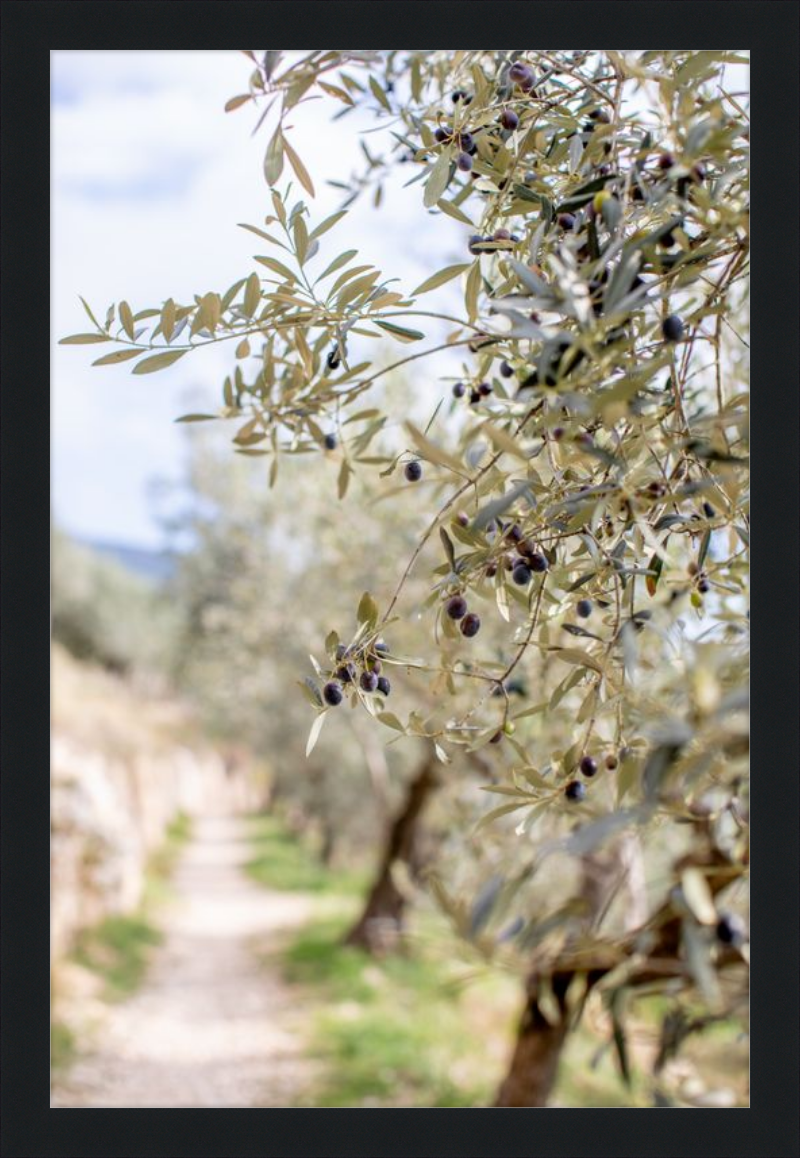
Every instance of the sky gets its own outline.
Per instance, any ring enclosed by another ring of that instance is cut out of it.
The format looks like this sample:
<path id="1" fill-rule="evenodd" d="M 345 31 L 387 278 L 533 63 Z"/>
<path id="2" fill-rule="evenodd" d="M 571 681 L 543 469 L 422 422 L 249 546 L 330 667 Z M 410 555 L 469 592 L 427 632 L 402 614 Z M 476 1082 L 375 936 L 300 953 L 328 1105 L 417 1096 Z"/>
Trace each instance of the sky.
<path id="1" fill-rule="evenodd" d="M 153 548 L 164 543 L 148 488 L 151 480 L 181 477 L 186 429 L 173 421 L 189 409 L 216 409 L 220 404 L 220 385 L 230 366 L 230 345 L 208 348 L 153 376 L 132 377 L 129 366 L 91 368 L 98 347 L 57 345 L 62 336 L 91 329 L 77 295 L 82 295 L 102 320 L 109 303 L 127 299 L 134 311 L 213 290 L 220 292 L 258 267 L 251 258 L 266 247 L 236 223 L 262 225 L 271 205 L 261 166 L 270 124 L 251 135 L 258 115 L 250 104 L 226 115 L 223 104 L 233 95 L 246 91 L 252 64 L 238 51 L 53 51 L 51 58 L 51 351 L 52 507 L 55 523 L 75 535 Z M 441 265 L 465 259 L 465 227 L 449 219 L 420 212 L 419 187 L 403 190 L 398 180 L 377 212 L 366 198 L 330 235 L 330 257 L 350 247 L 359 248 L 359 258 L 391 273 L 408 292 L 427 277 L 434 261 Z M 319 221 L 338 208 L 343 194 L 325 184 L 364 168 L 358 133 L 376 123 L 358 112 L 331 123 L 331 102 L 315 100 L 298 109 L 289 138 L 310 171 L 317 191 L 311 221 Z M 379 133 L 364 139 L 380 153 Z M 225 439 L 235 431 L 220 423 Z"/>

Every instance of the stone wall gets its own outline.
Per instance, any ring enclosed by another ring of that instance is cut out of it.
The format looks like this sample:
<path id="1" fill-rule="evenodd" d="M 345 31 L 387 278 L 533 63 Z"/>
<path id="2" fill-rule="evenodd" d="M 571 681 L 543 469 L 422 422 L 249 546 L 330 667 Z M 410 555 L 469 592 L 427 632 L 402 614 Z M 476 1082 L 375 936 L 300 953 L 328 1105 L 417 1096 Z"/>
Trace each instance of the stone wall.
<path id="1" fill-rule="evenodd" d="M 133 912 L 141 902 L 148 860 L 163 843 L 170 823 L 180 814 L 196 815 L 252 810 L 260 805 L 265 788 L 247 752 L 218 749 L 192 734 L 196 727 L 177 706 L 163 700 L 145 698 L 112 676 L 82 668 L 61 655 L 54 667 L 53 693 L 54 719 L 51 741 L 51 962 L 65 955 L 80 930 L 109 915 Z"/>

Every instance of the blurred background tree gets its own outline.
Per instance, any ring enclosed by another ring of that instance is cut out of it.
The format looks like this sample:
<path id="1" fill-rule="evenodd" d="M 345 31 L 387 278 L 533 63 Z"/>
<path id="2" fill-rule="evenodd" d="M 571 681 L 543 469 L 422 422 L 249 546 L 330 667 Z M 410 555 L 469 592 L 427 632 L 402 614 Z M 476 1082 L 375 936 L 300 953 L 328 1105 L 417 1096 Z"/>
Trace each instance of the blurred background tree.
<path id="1" fill-rule="evenodd" d="M 88 661 L 120 674 L 163 679 L 174 665 L 176 636 L 180 618 L 178 609 L 164 600 L 158 581 L 136 574 L 119 560 L 101 554 L 90 546 L 71 539 L 55 527 L 52 534 L 52 638 L 77 659 Z"/>

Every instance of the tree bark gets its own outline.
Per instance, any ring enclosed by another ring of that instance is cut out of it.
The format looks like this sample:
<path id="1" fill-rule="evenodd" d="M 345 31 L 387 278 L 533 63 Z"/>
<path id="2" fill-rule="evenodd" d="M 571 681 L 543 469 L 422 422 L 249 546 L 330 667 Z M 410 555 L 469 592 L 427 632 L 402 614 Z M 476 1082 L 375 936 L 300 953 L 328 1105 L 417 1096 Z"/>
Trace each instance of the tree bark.
<path id="1" fill-rule="evenodd" d="M 336 835 L 336 831 L 333 825 L 327 822 L 322 822 L 322 836 L 319 854 L 319 858 L 323 866 L 328 867 L 332 864 L 335 849 Z"/>
<path id="2" fill-rule="evenodd" d="M 568 979 L 562 984 L 558 984 L 558 979 L 553 978 L 553 993 L 561 1016 L 554 1024 L 544 1014 L 540 1006 L 537 979 L 533 977 L 528 980 L 526 1004 L 519 1027 L 517 1039 L 507 1075 L 501 1085 L 495 1103 L 496 1107 L 545 1107 L 555 1084 L 559 1061 L 568 1031 L 565 1002 Z"/>
<path id="3" fill-rule="evenodd" d="M 555 1003 L 550 1003 L 549 1018 L 545 1015 L 539 1002 L 541 978 L 533 972 L 526 981 L 526 1000 L 508 1073 L 499 1090 L 495 1105 L 510 1107 L 541 1107 L 546 1105 L 556 1081 L 560 1057 L 569 1031 L 569 1019 L 565 998 L 575 971 L 567 969 L 552 973 L 550 982 Z M 630 865 L 632 853 L 623 840 L 606 854 L 590 853 L 583 857 L 582 872 L 583 878 L 582 895 L 586 908 L 583 922 L 585 935 L 591 935 L 602 923 L 610 903 L 621 884 L 629 889 L 629 882 L 622 874 Z M 602 972 L 587 975 L 587 991 L 600 979 Z"/>
<path id="4" fill-rule="evenodd" d="M 420 818 L 431 794 L 438 783 L 434 759 L 426 760 L 408 786 L 405 798 L 389 829 L 378 873 L 368 895 L 364 910 L 345 938 L 344 944 L 361 947 L 371 953 L 376 953 L 388 947 L 396 938 L 402 927 L 406 898 L 396 885 L 391 870 L 396 863 L 411 863 Z"/>

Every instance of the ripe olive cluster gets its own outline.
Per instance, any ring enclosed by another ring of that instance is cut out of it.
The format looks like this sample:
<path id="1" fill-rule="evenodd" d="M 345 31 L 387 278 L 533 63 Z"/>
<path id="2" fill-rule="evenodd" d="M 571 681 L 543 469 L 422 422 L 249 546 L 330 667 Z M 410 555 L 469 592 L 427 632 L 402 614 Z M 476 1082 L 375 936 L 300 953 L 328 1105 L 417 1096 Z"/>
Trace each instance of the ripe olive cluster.
<path id="1" fill-rule="evenodd" d="M 562 378 L 572 373 L 586 358 L 585 352 L 573 337 L 562 334 L 550 344 L 548 359 L 542 376 L 539 366 L 524 365 L 515 367 L 505 357 L 500 361 L 499 372 L 502 379 L 518 378 L 517 395 L 524 390 L 542 385 L 555 388 Z M 469 390 L 469 402 L 472 407 L 492 395 L 494 391 L 493 385 L 485 380 L 468 385 L 458 380 L 452 387 L 452 395 L 457 400 L 463 398 Z M 683 321 L 676 315 L 670 315 L 662 324 L 663 336 L 668 343 L 673 344 L 681 340 L 684 330 Z M 572 439 L 581 449 L 590 453 L 595 449 L 594 442 L 589 431 L 578 431 Z M 618 326 L 611 330 L 603 345 L 611 345 L 625 336 L 624 327 Z M 557 426 L 550 432 L 554 441 L 561 441 L 566 433 L 564 426 Z M 598 301 L 592 298 L 596 313 L 602 313 L 602 298 Z M 590 284 L 589 288 L 602 286 L 602 279 Z M 540 316 L 535 311 L 531 313 L 531 319 L 538 322 Z M 569 411 L 563 406 L 563 414 L 568 415 Z M 476 244 L 483 239 L 473 238 Z"/>
<path id="2" fill-rule="evenodd" d="M 337 706 L 342 703 L 345 685 L 357 685 L 365 694 L 379 694 L 387 698 L 391 691 L 391 684 L 387 677 L 381 674 L 382 666 L 380 655 L 388 653 L 388 647 L 384 641 L 378 640 L 368 651 L 353 653 L 343 645 L 337 646 L 336 657 L 340 665 L 333 673 L 334 678 L 327 682 L 322 689 L 322 696 L 328 706 Z"/>
<path id="3" fill-rule="evenodd" d="M 469 612 L 467 603 L 462 595 L 454 595 L 447 600 L 445 607 L 446 612 L 450 619 L 459 622 L 460 632 L 467 638 L 475 637 L 480 629 L 481 621 L 477 614 Z"/>
<path id="4" fill-rule="evenodd" d="M 491 384 L 485 381 L 471 387 L 469 401 L 471 405 L 475 405 L 483 399 L 489 397 L 493 392 L 493 388 Z M 463 382 L 456 382 L 452 388 L 453 398 L 460 399 L 465 395 L 467 388 Z"/>
<path id="5" fill-rule="evenodd" d="M 613 238 L 624 198 L 644 202 L 660 214 L 665 187 L 684 200 L 707 176 L 702 163 L 689 168 L 672 154 L 652 149 L 648 136 L 627 173 L 607 138 L 584 199 L 571 197 L 555 214 L 556 195 L 543 219 L 546 233 L 593 273 L 587 283 L 590 318 L 614 312 L 614 321 L 596 344 L 598 349 L 631 339 L 634 312 L 618 320 L 609 291 L 613 265 L 597 272 L 605 227 Z M 456 169 L 475 178 L 495 151 L 522 125 L 521 141 L 529 118 L 524 97 L 537 102 L 546 91 L 547 70 L 537 79 L 531 66 L 520 59 L 504 69 L 498 77 L 494 125 L 475 123 L 478 118 L 465 111 L 474 98 L 462 88 L 451 94 L 454 108 L 450 116 L 440 112 L 434 134 L 436 144 L 452 153 Z M 477 329 L 467 343 L 472 354 L 489 346 L 500 367 L 491 372 L 485 359 L 473 376 L 452 385 L 452 397 L 473 407 L 492 397 L 505 399 L 508 387 L 517 392 L 542 387 L 556 388 L 580 366 L 597 357 L 590 343 L 586 350 L 577 333 L 560 333 L 545 341 L 537 355 L 534 342 L 526 358 L 520 346 Z M 497 519 L 485 529 L 489 548 L 479 567 L 487 579 L 496 576 L 499 567 L 508 570 L 510 581 L 525 591 L 556 562 L 555 550 L 545 534 L 545 547 L 531 540 L 523 516 L 512 514 L 510 523 Z M 682 217 L 690 215 L 688 206 L 678 207 L 673 218 L 659 229 L 652 246 L 642 248 L 626 286 L 643 300 L 647 284 L 641 275 L 660 275 L 685 255 L 669 251 L 698 245 L 704 239 L 687 237 Z M 609 539 L 634 520 L 639 502 L 648 506 L 672 501 L 681 488 L 671 480 L 685 477 L 676 471 L 670 478 L 656 478 L 614 498 L 615 510 L 599 520 L 596 535 Z M 555 399 L 552 419 L 564 424 L 551 428 L 545 423 L 545 439 L 572 441 L 584 453 L 601 457 L 605 443 L 594 441 L 603 421 L 580 420 L 581 411 L 566 392 Z M 491 216 L 482 233 L 473 233 L 466 242 L 469 254 L 492 262 L 497 253 L 502 274 L 509 275 L 502 258 L 517 257 L 540 279 L 548 280 L 542 268 L 529 262 L 525 239 L 507 228 L 495 228 Z M 365 694 L 387 693 L 370 657 L 349 656 L 322 691 L 327 704 L 341 703 L 344 685 L 356 682 Z M 604 756 L 585 752 L 560 788 L 566 800 L 578 803 L 586 798 L 588 786 L 603 764 L 610 772 L 620 763 L 615 752 Z M 468 640 L 481 630 L 481 618 L 470 609 L 462 581 L 445 589 L 442 611 Z M 687 338 L 685 321 L 674 312 L 654 322 L 652 340 L 673 348 Z M 575 596 L 574 615 L 582 622 L 607 605 L 600 590 L 592 588 L 592 598 Z M 543 182 L 535 161 L 526 161 L 532 168 L 523 178 L 514 173 L 495 181 L 501 192 L 512 180 L 541 192 Z M 607 111 L 590 107 L 586 122 L 575 131 L 584 140 L 612 120 Z M 692 601 L 698 606 L 710 588 L 707 573 L 694 564 Z M 415 457 L 402 466 L 406 482 L 415 483 L 423 478 L 423 463 Z M 497 745 L 514 727 L 507 719 L 490 740 Z M 458 526 L 469 527 L 470 518 L 464 512 L 454 516 Z M 647 613 L 641 612 L 631 621 L 638 631 Z M 710 520 L 717 513 L 705 502 L 702 513 Z M 325 437 L 326 450 L 335 448 L 335 436 Z M 529 318 L 538 325 L 542 319 L 534 309 Z M 482 271 L 487 288 L 491 277 L 491 269 Z M 569 625 L 577 635 L 583 629 Z"/>
<path id="6" fill-rule="evenodd" d="M 497 229 L 489 236 L 478 234 L 471 235 L 468 240 L 468 249 L 471 254 L 475 255 L 494 252 L 502 249 L 507 250 L 520 243 L 521 237 L 502 227 Z"/>
<path id="7" fill-rule="evenodd" d="M 669 150 L 657 154 L 648 172 L 647 155 L 651 146 L 648 139 L 636 158 L 628 181 L 607 162 L 593 166 L 597 177 L 608 181 L 583 206 L 558 213 L 550 226 L 577 237 L 579 244 L 574 255 L 581 261 L 595 258 L 587 228 L 607 215 L 625 187 L 633 200 L 649 201 L 648 187 L 671 181 L 678 196 L 685 199 L 692 188 L 706 180 L 706 167 L 698 161 L 688 169 Z M 494 136 L 490 126 L 467 126 L 448 123 L 443 112 L 433 135 L 438 146 L 456 145 L 458 169 L 471 173 L 479 134 L 489 132 L 489 149 L 497 147 L 496 131 L 499 127 L 501 141 L 520 126 L 520 113 L 506 103 L 512 97 L 519 106 L 520 98 L 538 99 L 534 69 L 523 60 L 516 60 L 497 78 L 498 118 Z M 500 376 L 509 379 L 518 377 L 518 391 L 542 385 L 554 388 L 586 359 L 586 353 L 571 336 L 561 335 L 553 344 L 549 361 L 545 366 L 514 366 L 505 358 L 500 365 Z M 470 254 L 479 255 L 515 249 L 524 239 L 501 226 L 488 235 L 472 234 L 467 243 Z M 456 400 L 468 395 L 469 406 L 475 406 L 493 394 L 492 382 L 476 381 L 469 385 L 459 381 L 451 389 Z M 605 292 L 610 278 L 606 268 L 589 283 L 589 299 L 596 317 L 603 314 Z M 662 320 L 660 330 L 663 341 L 671 346 L 682 341 L 685 330 L 684 321 L 673 313 Z M 611 123 L 608 111 L 592 107 L 580 129 L 585 141 L 601 126 Z M 676 225 L 660 234 L 658 248 L 671 251 L 678 243 L 675 232 Z M 589 431 L 579 431 L 572 439 L 587 454 L 596 450 Z M 403 468 L 408 482 L 417 482 L 422 476 L 421 463 L 412 460 Z M 470 106 L 473 96 L 460 88 L 451 94 L 454 105 Z M 603 345 L 610 345 L 626 336 L 624 323 L 610 331 Z M 492 338 L 478 331 L 469 349 L 475 351 Z M 663 494 L 662 484 L 653 483 L 646 489 L 650 499 L 659 499 Z M 539 181 L 535 167 L 523 177 L 526 184 Z M 644 280 L 637 273 L 631 284 L 631 291 L 644 287 Z M 330 451 L 336 447 L 335 435 L 325 436 L 325 448 Z M 564 427 L 557 427 L 551 434 L 556 442 L 565 436 Z M 334 347 L 328 359 L 338 359 L 338 347 Z M 537 323 L 540 319 L 535 310 L 530 317 Z M 524 585 L 524 571 L 519 571 L 519 581 Z M 542 86 L 550 73 L 545 72 L 540 80 Z"/>
<path id="8" fill-rule="evenodd" d="M 461 129 L 457 132 L 450 126 L 441 124 L 436 127 L 434 135 L 436 142 L 443 145 L 455 143 L 458 149 L 456 157 L 456 167 L 466 174 L 472 172 L 473 165 L 472 159 L 477 150 L 474 134 L 466 129 Z M 524 94 L 536 97 L 534 70 L 523 61 L 515 61 L 508 70 L 508 78 L 509 84 Z M 519 116 L 511 107 L 503 107 L 498 120 L 499 125 L 508 135 L 516 130 L 519 124 Z M 473 96 L 465 90 L 459 88 L 450 95 L 454 105 L 463 104 L 464 108 L 472 104 Z M 514 89 L 506 88 L 509 93 Z"/>
<path id="9" fill-rule="evenodd" d="M 654 173 L 647 173 L 648 141 L 634 161 L 629 181 L 623 183 L 622 176 L 607 163 L 594 166 L 597 178 L 607 178 L 608 188 L 600 188 L 584 207 L 558 213 L 553 224 L 566 233 L 576 233 L 588 225 L 612 212 L 623 187 L 634 200 L 649 200 L 648 186 L 671 181 L 678 196 L 685 199 L 693 186 L 701 184 L 707 176 L 703 163 L 694 163 L 688 171 L 670 151 L 657 155 Z M 577 368 L 586 354 L 565 336 L 562 349 L 554 348 L 551 368 L 542 375 L 544 386 L 557 386 L 561 376 Z M 498 83 L 498 97 L 503 101 L 517 89 L 521 94 L 536 96 L 534 71 L 525 61 L 516 60 Z M 472 234 L 467 241 L 468 249 L 471 255 L 491 254 L 500 249 L 514 249 L 523 239 L 504 228 L 498 228 L 490 235 Z M 476 150 L 474 135 L 484 130 L 476 129 L 474 133 L 440 125 L 434 136 L 440 145 L 456 141 L 461 151 L 456 164 L 465 171 L 472 170 L 471 158 Z M 672 313 L 661 322 L 661 337 L 671 346 L 684 338 L 684 321 Z M 596 316 L 603 314 L 603 299 L 610 272 L 606 269 L 589 284 L 590 300 Z M 589 111 L 587 121 L 582 127 L 584 138 L 611 121 L 607 111 L 595 108 Z M 519 114 L 512 108 L 502 106 L 499 117 L 500 128 L 512 133 L 520 124 Z M 670 250 L 678 244 L 673 227 L 663 232 L 657 241 L 661 250 Z M 574 254 L 580 260 L 590 260 L 597 256 L 588 235 Z M 520 388 L 539 385 L 539 370 L 529 368 L 523 376 L 520 371 Z M 490 386 L 483 390 L 473 385 L 469 400 L 472 406 L 492 392 Z M 605 344 L 611 344 L 625 336 L 624 325 L 610 332 Z M 510 378 L 516 371 L 505 361 L 500 373 Z M 642 288 L 644 283 L 638 273 L 632 280 L 631 290 Z M 462 382 L 452 390 L 457 399 L 467 391 Z M 533 170 L 525 175 L 525 183 L 536 182 L 539 175 Z M 460 91 L 455 95 L 469 103 L 468 95 Z M 607 153 L 611 144 L 605 141 Z M 661 272 L 654 266 L 652 272 Z"/>
<path id="10" fill-rule="evenodd" d="M 520 586 L 527 587 L 531 581 L 534 573 L 543 575 L 549 568 L 549 560 L 533 542 L 525 537 L 519 524 L 515 523 L 503 531 L 503 537 L 507 544 L 512 544 L 517 552 L 516 556 L 504 556 L 504 564 L 507 570 L 511 570 L 513 582 Z"/>
<path id="11" fill-rule="evenodd" d="M 564 787 L 564 795 L 571 802 L 575 803 L 583 801 L 586 797 L 587 789 L 584 782 L 576 779 L 571 779 Z M 587 779 L 592 779 L 597 775 L 599 768 L 597 759 L 591 755 L 584 753 L 578 765 L 580 773 Z M 616 753 L 609 753 L 604 760 L 605 767 L 611 772 L 619 766 L 619 759 Z"/>
<path id="12" fill-rule="evenodd" d="M 516 523 L 504 526 L 498 520 L 489 525 L 487 530 L 491 538 L 497 538 L 503 550 L 502 559 L 504 566 L 512 572 L 512 579 L 518 586 L 529 586 L 534 574 L 542 574 L 549 569 L 549 560 L 532 542 L 524 538 L 521 527 Z M 447 597 L 444 607 L 449 618 L 458 623 L 461 633 L 467 638 L 472 638 L 479 632 L 481 624 L 479 616 L 469 611 L 467 601 L 460 592 Z M 485 576 L 490 579 L 496 575 L 498 563 L 491 558 L 486 565 Z M 469 519 L 465 513 L 458 513 L 455 521 L 461 525 L 468 525 Z M 504 549 L 512 545 L 516 552 L 516 556 Z"/>

